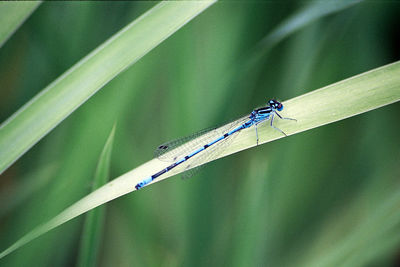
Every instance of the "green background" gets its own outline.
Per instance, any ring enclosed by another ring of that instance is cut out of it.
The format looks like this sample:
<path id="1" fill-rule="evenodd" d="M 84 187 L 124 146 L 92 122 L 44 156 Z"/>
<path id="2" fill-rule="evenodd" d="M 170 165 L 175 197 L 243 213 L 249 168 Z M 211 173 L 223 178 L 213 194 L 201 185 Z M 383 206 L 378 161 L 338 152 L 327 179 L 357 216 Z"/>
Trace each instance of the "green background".
<path id="1" fill-rule="evenodd" d="M 222 2 L 213 5 L 123 73 L 119 75 L 45 137 L 1 176 L 0 201 L 0 243 L 2 251 L 24 234 L 90 192 L 97 161 L 113 125 L 117 121 L 111 167 L 111 178 L 117 177 L 152 158 L 154 148 L 162 143 L 241 116 L 274 97 L 285 100 L 400 59 L 399 4 L 391 3 L 365 2 L 317 20 L 267 50 L 262 49 L 259 42 L 287 18 L 305 6 L 307 2 Z M 400 158 L 399 123 L 400 105 L 396 104 L 257 147 L 211 163 L 192 179 L 183 181 L 175 177 L 120 198 L 108 204 L 98 262 L 99 266 L 311 266 L 395 266 L 399 263 L 400 221 L 380 216 L 399 194 L 399 162 Z M 0 120 L 4 121 L 42 89 L 117 31 L 153 6 L 154 2 L 72 3 L 43 3 L 0 50 Z M 13 266 L 70 266 L 76 264 L 84 217 L 82 216 L 37 239 L 1 260 L 0 265 Z M 385 222 L 393 220 L 390 228 Z"/>

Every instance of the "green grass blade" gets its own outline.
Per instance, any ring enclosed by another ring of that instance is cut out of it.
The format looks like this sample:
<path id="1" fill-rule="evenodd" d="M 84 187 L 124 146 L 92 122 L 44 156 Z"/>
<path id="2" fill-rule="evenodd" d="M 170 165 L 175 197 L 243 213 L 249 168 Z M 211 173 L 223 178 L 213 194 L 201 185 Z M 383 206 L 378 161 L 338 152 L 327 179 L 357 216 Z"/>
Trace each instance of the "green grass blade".
<path id="1" fill-rule="evenodd" d="M 260 47 L 269 48 L 279 42 L 291 34 L 292 34 L 310 24 L 314 21 L 321 18 L 343 10 L 361 2 L 363 0 L 342 1 L 330 0 L 321 2 L 320 1 L 312 2 L 301 9 L 284 21 L 265 37 L 259 44 Z"/>
<path id="2" fill-rule="evenodd" d="M 285 109 L 281 114 L 285 117 L 295 118 L 299 121 L 276 120 L 274 124 L 289 135 L 301 132 L 340 120 L 390 104 L 400 100 L 400 61 L 367 72 L 339 82 L 284 102 Z M 168 163 L 154 159 L 110 182 L 78 201 L 48 222 L 30 232 L 0 254 L 1 258 L 46 232 L 98 206 L 135 190 L 134 186 L 143 179 L 168 166 Z M 254 129 L 242 130 L 240 137 L 236 138 L 230 147 L 222 154 L 217 157 L 222 157 L 256 146 L 256 142 Z M 260 144 L 272 141 L 284 137 L 278 132 L 271 128 L 268 123 L 258 125 L 258 132 L 260 139 Z M 184 171 L 177 166 L 177 170 L 168 172 L 152 183 L 157 182 Z"/>
<path id="3" fill-rule="evenodd" d="M 158 4 L 140 17 L 128 25 L 75 65 L 22 107 L 1 126 L 0 131 L 0 173 L 2 172 L 77 108 L 113 78 L 142 57 L 213 3 L 215 1 L 177 2 L 165 2 Z"/>
<path id="4" fill-rule="evenodd" d="M 96 262 L 101 239 L 105 213 L 105 207 L 98 207 L 86 215 L 84 226 L 81 238 L 81 244 L 78 262 L 78 266 L 97 266 Z M 115 131 L 115 126 L 114 126 L 107 140 L 99 159 L 93 183 L 93 191 L 106 184 L 109 178 L 110 165 L 111 161 L 111 155 Z"/>
<path id="5" fill-rule="evenodd" d="M 393 192 L 380 202 L 356 224 L 350 233 L 338 241 L 332 241 L 333 246 L 329 246 L 323 251 L 318 254 L 314 254 L 310 262 L 306 262 L 303 266 L 365 266 L 372 259 L 379 258 L 379 255 L 385 253 L 399 243 L 400 237 L 398 230 L 400 223 L 400 192 Z"/>
<path id="6" fill-rule="evenodd" d="M 340 1 L 331 0 L 327 1 L 312 1 L 284 20 L 263 38 L 256 46 L 243 60 L 245 64 L 240 66 L 240 70 L 235 71 L 242 74 L 243 79 L 248 84 L 248 80 L 257 79 L 255 78 L 248 79 L 250 77 L 257 76 L 260 70 L 255 67 L 259 61 L 275 47 L 281 41 L 305 28 L 309 25 L 318 20 L 351 7 L 363 1 L 362 0 Z"/>
<path id="7" fill-rule="evenodd" d="M 8 2 L 2 1 L 0 4 L 0 48 L 10 37 L 23 23 L 30 15 L 41 3 L 40 1 L 24 2 Z"/>
<path id="8" fill-rule="evenodd" d="M 0 189 L 0 218 L 7 214 L 9 212 L 16 209 L 19 205 L 23 205 L 30 197 L 38 193 L 38 191 L 48 184 L 56 175 L 58 165 L 56 163 L 52 163 L 44 166 L 41 166 L 31 173 L 26 174 L 26 178 L 22 181 L 16 182 L 10 186 L 7 186 Z"/>

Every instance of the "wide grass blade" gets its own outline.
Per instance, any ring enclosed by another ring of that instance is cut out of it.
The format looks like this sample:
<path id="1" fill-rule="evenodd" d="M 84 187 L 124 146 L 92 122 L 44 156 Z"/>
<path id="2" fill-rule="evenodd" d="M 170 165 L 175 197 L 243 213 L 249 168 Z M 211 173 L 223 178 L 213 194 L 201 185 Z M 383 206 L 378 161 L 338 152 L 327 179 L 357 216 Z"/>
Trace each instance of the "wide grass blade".
<path id="1" fill-rule="evenodd" d="M 64 119 L 113 78 L 142 57 L 168 37 L 213 3 L 215 1 L 173 2 L 164 1 L 160 3 L 121 30 L 66 72 L 20 109 L 0 126 L 0 174 Z"/>
<path id="2" fill-rule="evenodd" d="M 285 117 L 297 118 L 297 122 L 282 120 L 276 120 L 275 125 L 290 135 L 340 120 L 390 104 L 400 100 L 400 61 L 367 72 L 339 82 L 284 102 L 285 109 L 281 114 Z M 145 178 L 161 170 L 170 164 L 154 159 L 112 181 L 78 201 L 48 222 L 29 233 L 0 254 L 1 258 L 49 230 L 78 216 L 83 213 L 109 201 L 135 190 L 135 185 Z M 219 158 L 256 146 L 256 141 L 254 129 L 247 129 L 242 132 Z M 259 144 L 269 142 L 283 137 L 279 132 L 271 128 L 268 123 L 258 125 L 258 132 L 260 139 Z M 183 169 L 172 172 L 168 172 L 152 183 L 160 181 L 185 170 Z"/>
<path id="3" fill-rule="evenodd" d="M 2 1 L 0 4 L 0 48 L 10 37 L 23 23 L 30 15 L 41 3 L 40 1 L 24 2 L 10 2 Z"/>
<path id="4" fill-rule="evenodd" d="M 105 207 L 98 207 L 86 215 L 83 231 L 81 237 L 81 244 L 78 262 L 78 266 L 97 266 L 96 262 L 100 245 L 105 214 Z M 109 178 L 111 155 L 115 131 L 115 126 L 114 126 L 108 138 L 100 156 L 93 183 L 93 191 L 106 184 Z"/>

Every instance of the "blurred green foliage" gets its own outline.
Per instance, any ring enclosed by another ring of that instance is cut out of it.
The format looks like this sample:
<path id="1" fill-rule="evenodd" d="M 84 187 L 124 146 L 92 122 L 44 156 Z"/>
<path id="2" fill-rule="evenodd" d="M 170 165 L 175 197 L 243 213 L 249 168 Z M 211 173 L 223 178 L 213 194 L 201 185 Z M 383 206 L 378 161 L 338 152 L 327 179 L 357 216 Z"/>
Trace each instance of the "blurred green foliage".
<path id="1" fill-rule="evenodd" d="M 97 266 L 99 248 L 101 243 L 105 214 L 105 207 L 102 206 L 90 211 L 86 215 L 81 237 L 79 257 L 77 266 L 84 266 L 88 267 L 93 266 Z M 115 132 L 115 124 L 105 144 L 98 163 L 93 181 L 92 189 L 93 191 L 99 188 L 108 182 L 109 177 L 112 149 Z"/>
<path id="2" fill-rule="evenodd" d="M 113 124 L 118 122 L 114 144 L 110 177 L 116 177 L 150 159 L 154 147 L 161 143 L 240 116 L 274 96 L 284 100 L 400 59 L 399 17 L 400 5 L 396 3 L 364 2 L 317 20 L 277 44 L 250 67 L 248 61 L 258 43 L 284 20 L 304 7 L 305 2 L 251 2 L 221 2 L 212 6 L 122 74 L 118 76 L 36 145 L 1 176 L 2 192 L 14 192 L 8 197 L 14 208 L 1 211 L 1 249 L 5 248 L 31 229 L 89 193 L 98 158 Z M 395 104 L 371 112 L 258 147 L 209 164 L 196 178 L 185 181 L 175 177 L 109 203 L 99 261 L 100 266 L 311 266 L 396 266 L 400 244 L 400 215 L 399 178 L 400 143 L 398 138 L 400 106 Z M 153 2 L 57 2 L 42 4 L 0 50 L 0 120 L 4 121 L 21 106 L 75 63 L 128 23 L 153 6 Z M 76 264 L 83 221 L 81 217 L 39 238 L 1 260 L 0 266 L 70 266 Z M 37 173 L 50 176 L 37 186 L 26 180 L 35 178 Z"/>

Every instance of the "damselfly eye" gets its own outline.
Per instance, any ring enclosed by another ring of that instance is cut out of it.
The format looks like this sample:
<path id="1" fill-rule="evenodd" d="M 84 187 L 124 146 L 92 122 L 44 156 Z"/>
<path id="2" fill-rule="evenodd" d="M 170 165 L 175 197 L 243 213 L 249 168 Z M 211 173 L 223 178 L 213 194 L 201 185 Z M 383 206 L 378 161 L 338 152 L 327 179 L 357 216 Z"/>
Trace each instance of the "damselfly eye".
<path id="1" fill-rule="evenodd" d="M 277 110 L 280 111 L 283 109 L 283 104 L 279 103 L 277 107 Z"/>

